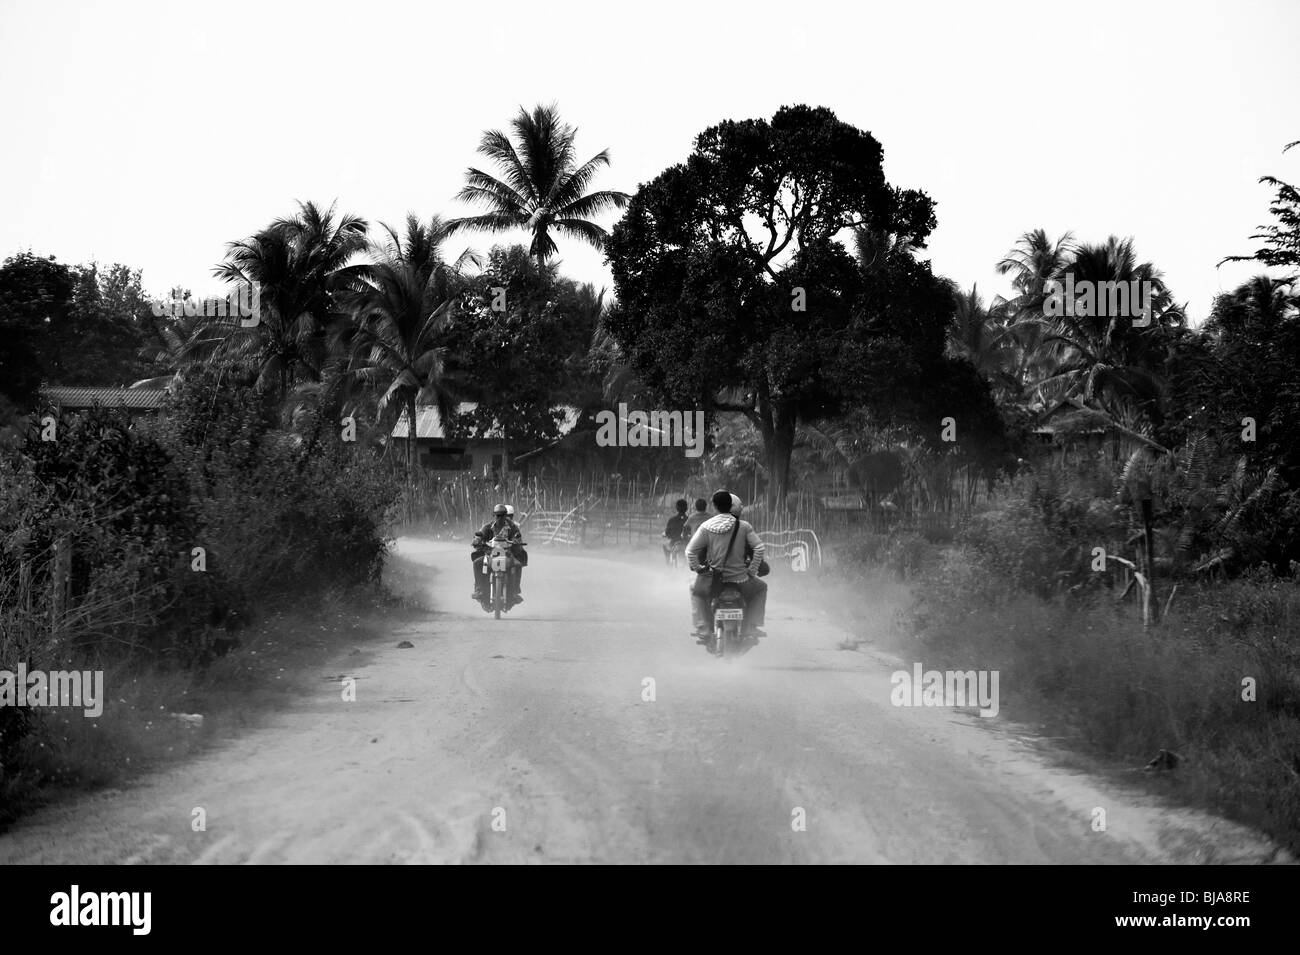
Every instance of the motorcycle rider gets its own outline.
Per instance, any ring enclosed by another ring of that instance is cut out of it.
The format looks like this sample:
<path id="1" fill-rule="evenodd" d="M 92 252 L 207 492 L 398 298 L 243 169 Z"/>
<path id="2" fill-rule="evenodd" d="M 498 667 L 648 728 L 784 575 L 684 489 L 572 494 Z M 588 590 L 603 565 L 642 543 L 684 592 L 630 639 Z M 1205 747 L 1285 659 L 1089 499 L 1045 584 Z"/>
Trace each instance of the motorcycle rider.
<path id="1" fill-rule="evenodd" d="M 711 570 L 722 570 L 723 582 L 737 585 L 746 604 L 742 635 L 746 637 L 761 638 L 767 635 L 761 628 L 765 621 L 766 582 L 757 578 L 757 569 L 765 554 L 764 544 L 751 525 L 733 514 L 733 495 L 725 490 L 719 490 L 711 497 L 717 514 L 700 525 L 686 547 L 687 563 L 696 576 L 690 587 L 694 633 L 698 642 L 707 642 L 711 636 L 709 627 Z M 753 549 L 753 559 L 747 567 L 745 560 L 745 547 Z"/>
<path id="2" fill-rule="evenodd" d="M 683 542 L 683 530 L 688 520 L 687 515 L 688 502 L 684 499 L 679 499 L 675 504 L 676 512 L 667 522 L 663 534 L 664 541 L 661 545 L 667 565 L 671 566 L 672 560 L 672 551 L 681 549 Z"/>
<path id="3" fill-rule="evenodd" d="M 510 517 L 507 504 L 496 504 L 493 509 L 494 519 L 474 533 L 471 556 L 474 575 L 474 591 L 471 598 L 485 604 L 488 599 L 487 587 L 488 575 L 482 573 L 482 560 L 488 551 L 490 541 L 497 537 L 502 537 L 512 542 L 511 553 L 515 560 L 513 569 L 506 577 L 507 591 L 506 596 L 511 605 L 522 602 L 522 597 L 519 593 L 521 564 L 527 558 L 521 545 L 522 533 Z"/>
<path id="4" fill-rule="evenodd" d="M 701 524 L 708 519 L 707 508 L 707 501 L 703 498 L 698 498 L 694 503 L 694 511 L 687 519 L 682 535 L 684 541 L 689 541 Z"/>

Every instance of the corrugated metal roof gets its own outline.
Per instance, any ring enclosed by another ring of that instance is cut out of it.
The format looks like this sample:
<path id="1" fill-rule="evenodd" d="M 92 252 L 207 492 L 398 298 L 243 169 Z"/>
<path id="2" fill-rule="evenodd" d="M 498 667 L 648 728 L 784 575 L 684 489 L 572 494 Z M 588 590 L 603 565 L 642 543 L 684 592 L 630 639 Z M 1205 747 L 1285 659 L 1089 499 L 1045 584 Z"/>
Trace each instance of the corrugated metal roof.
<path id="1" fill-rule="evenodd" d="M 40 390 L 40 394 L 61 408 L 76 409 L 89 408 L 96 404 L 108 407 L 124 407 L 130 409 L 152 410 L 162 407 L 167 392 L 162 389 L 97 387 L 43 386 Z"/>
<path id="2" fill-rule="evenodd" d="M 441 439 L 446 437 L 439 413 L 437 408 L 432 406 L 416 406 L 416 433 L 417 439 Z M 408 423 L 406 411 L 404 409 L 399 419 L 395 424 L 391 432 L 391 437 L 404 439 L 408 437 Z M 458 410 L 463 411 L 474 406 L 462 404 Z"/>
<path id="3" fill-rule="evenodd" d="M 447 438 L 437 408 L 432 406 L 416 406 L 416 439 L 442 439 Z M 581 413 L 579 409 L 571 407 L 563 407 L 564 415 L 559 427 L 561 436 L 569 433 L 577 423 Z M 405 409 L 391 431 L 391 438 L 406 439 L 408 435 L 407 413 Z M 457 414 L 464 414 L 477 408 L 477 402 L 462 402 L 457 407 Z"/>

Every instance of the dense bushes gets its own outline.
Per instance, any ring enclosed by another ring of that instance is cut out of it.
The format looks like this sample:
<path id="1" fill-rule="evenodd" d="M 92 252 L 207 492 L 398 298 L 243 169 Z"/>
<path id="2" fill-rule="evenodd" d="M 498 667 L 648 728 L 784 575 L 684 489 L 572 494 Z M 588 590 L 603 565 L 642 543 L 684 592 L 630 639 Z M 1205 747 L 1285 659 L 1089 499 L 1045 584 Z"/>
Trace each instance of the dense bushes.
<path id="1" fill-rule="evenodd" d="M 34 422 L 20 448 L 0 451 L 0 670 L 104 667 L 138 656 L 176 667 L 201 663 L 232 643 L 230 634 L 264 609 L 297 595 L 317 594 L 376 579 L 387 544 L 388 515 L 399 494 L 395 479 L 365 450 L 339 441 L 335 429 L 308 425 L 306 435 L 282 432 L 259 394 L 204 373 L 180 387 L 159 419 L 130 420 L 122 410 L 100 409 L 60 418 L 53 433 Z M 14 771 L 17 746 L 41 712 L 0 706 L 0 775 Z"/>
<path id="2" fill-rule="evenodd" d="M 186 653 L 198 650 L 204 626 L 249 613 L 261 602 L 290 593 L 374 580 L 382 559 L 387 511 L 397 498 L 397 485 L 366 453 L 330 438 L 316 441 L 279 431 L 256 393 L 201 376 L 181 388 L 160 420 L 131 422 L 123 412 L 101 409 L 60 420 L 53 440 L 42 440 L 41 429 L 32 427 L 22 450 L 3 459 L 0 571 L 7 646 L 21 633 L 28 642 L 49 618 L 56 541 L 63 541 L 70 556 L 70 597 L 46 642 L 55 646 L 72 639 L 80 646 L 168 647 Z"/>
<path id="3" fill-rule="evenodd" d="M 207 572 L 182 574 L 184 622 L 190 629 L 208 624 L 233 625 L 259 605 L 294 591 L 323 589 L 373 581 L 379 573 L 385 544 L 387 517 L 399 493 L 394 478 L 354 445 L 338 441 L 336 430 L 310 418 L 302 422 L 305 435 L 274 430 L 273 417 L 256 393 L 200 380 L 181 389 L 164 417 L 147 429 L 173 450 L 175 462 L 195 492 L 194 532 L 184 547 L 188 570 L 196 547 L 202 547 Z"/>

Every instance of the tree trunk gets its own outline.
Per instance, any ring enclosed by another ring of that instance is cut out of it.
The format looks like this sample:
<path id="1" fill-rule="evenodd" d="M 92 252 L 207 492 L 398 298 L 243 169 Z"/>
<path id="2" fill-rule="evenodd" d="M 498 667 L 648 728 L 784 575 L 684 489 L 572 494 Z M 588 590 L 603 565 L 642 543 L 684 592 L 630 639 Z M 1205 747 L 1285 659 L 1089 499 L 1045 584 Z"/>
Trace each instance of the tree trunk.
<path id="1" fill-rule="evenodd" d="M 763 441 L 765 464 L 768 474 L 768 480 L 765 495 L 766 506 L 770 514 L 776 503 L 776 488 L 777 460 L 775 452 L 776 443 L 773 410 L 769 389 L 765 378 L 760 377 L 755 404 L 755 412 L 752 417 L 760 432 Z"/>
<path id="2" fill-rule="evenodd" d="M 1159 612 L 1160 608 L 1156 595 L 1155 577 L 1156 573 L 1153 528 L 1153 501 L 1149 498 L 1143 498 L 1140 502 L 1140 507 L 1143 526 L 1143 541 L 1148 582 L 1148 590 L 1150 605 L 1150 623 L 1157 623 L 1160 616 Z"/>
<path id="3" fill-rule="evenodd" d="M 414 391 L 407 397 L 408 439 L 407 457 L 408 473 L 408 523 L 414 521 L 415 495 L 415 468 L 417 447 L 416 408 L 416 395 Z"/>
<path id="4" fill-rule="evenodd" d="M 769 511 L 770 519 L 775 521 L 775 508 L 783 507 L 789 488 L 789 475 L 797 421 L 797 413 L 792 401 L 777 403 L 775 410 L 771 452 L 770 489 L 769 495 L 772 500 Z"/>

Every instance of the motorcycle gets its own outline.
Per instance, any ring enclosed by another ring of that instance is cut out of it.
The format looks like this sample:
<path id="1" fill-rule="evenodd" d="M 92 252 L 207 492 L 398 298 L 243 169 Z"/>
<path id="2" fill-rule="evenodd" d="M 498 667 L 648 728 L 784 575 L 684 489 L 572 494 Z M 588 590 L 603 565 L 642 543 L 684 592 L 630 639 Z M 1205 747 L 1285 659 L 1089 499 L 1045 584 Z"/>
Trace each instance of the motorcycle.
<path id="1" fill-rule="evenodd" d="M 499 620 L 502 614 L 507 612 L 512 608 L 507 599 L 507 585 L 508 575 L 513 572 L 519 563 L 512 553 L 513 545 L 524 546 L 524 541 L 513 542 L 503 537 L 495 537 L 488 543 L 486 551 L 482 559 L 482 572 L 490 576 L 487 602 L 484 606 L 485 611 L 494 613 L 494 617 Z"/>
<path id="2" fill-rule="evenodd" d="M 677 571 L 680 569 L 684 552 L 684 543 L 679 540 L 674 540 L 664 537 L 662 539 L 667 548 L 668 567 L 672 571 Z"/>
<path id="3" fill-rule="evenodd" d="M 734 584 L 724 584 L 718 595 L 711 602 L 714 636 L 709 645 L 709 651 L 720 658 L 728 658 L 741 655 L 753 647 L 758 642 L 751 637 L 742 635 L 745 612 L 745 601 L 740 589 Z"/>

